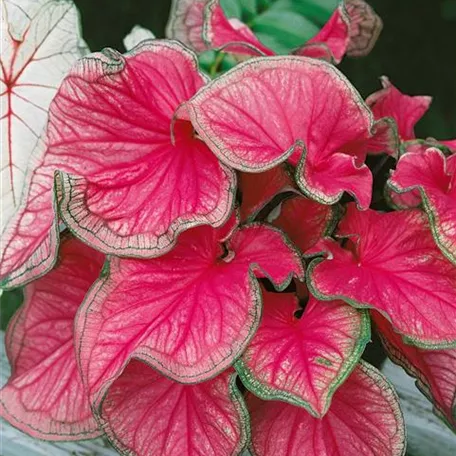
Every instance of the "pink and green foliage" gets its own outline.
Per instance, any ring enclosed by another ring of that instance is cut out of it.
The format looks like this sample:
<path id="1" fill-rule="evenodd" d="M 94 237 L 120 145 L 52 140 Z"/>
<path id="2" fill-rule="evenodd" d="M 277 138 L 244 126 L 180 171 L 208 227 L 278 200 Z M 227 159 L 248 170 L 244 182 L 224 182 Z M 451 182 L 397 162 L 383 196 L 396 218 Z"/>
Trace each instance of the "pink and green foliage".
<path id="1" fill-rule="evenodd" d="M 45 127 L 49 105 L 61 82 L 73 63 L 88 51 L 81 37 L 78 11 L 71 0 L 4 0 L 1 4 L 2 49 L 0 59 L 1 138 L 1 208 L 0 227 L 2 242 L 0 257 L 0 283 L 5 287 L 15 287 L 43 274 L 52 267 L 56 249 L 57 229 L 45 215 L 53 212 L 52 197 L 42 198 L 44 182 L 53 180 L 53 170 L 43 166 L 37 141 Z M 46 236 L 41 236 L 44 229 Z"/>
<path id="2" fill-rule="evenodd" d="M 394 118 L 397 124 L 400 137 L 404 141 L 415 139 L 415 135 L 414 128 L 416 124 L 428 110 L 433 98 L 426 96 L 410 96 L 402 93 L 385 77 L 381 77 L 383 89 L 371 95 L 366 101 L 371 108 L 376 120 L 385 117 L 390 117 Z"/>
<path id="3" fill-rule="evenodd" d="M 219 225 L 227 219 L 232 206 L 235 177 L 232 171 L 220 163 L 200 140 L 194 137 L 190 122 L 176 120 L 171 137 L 171 124 L 175 110 L 205 83 L 205 78 L 199 73 L 194 55 L 175 41 L 145 41 L 124 56 L 110 49 L 79 60 L 65 79 L 51 105 L 46 136 L 39 151 L 39 162 L 35 169 L 20 213 L 22 218 L 6 235 L 2 261 L 2 277 L 18 276 L 17 270 L 27 269 L 27 276 L 42 273 L 44 263 L 52 263 L 56 242 L 53 200 L 54 170 L 65 171 L 57 176 L 57 192 L 61 217 L 76 235 L 97 249 L 106 253 L 143 257 L 154 257 L 170 250 L 180 232 L 193 226 L 203 224 Z"/>
<path id="4" fill-rule="evenodd" d="M 309 57 L 320 58 L 337 63 L 340 63 L 346 53 L 350 43 L 350 16 L 342 3 L 329 20 L 315 37 L 310 40 L 303 46 L 295 51 L 295 54 Z"/>
<path id="5" fill-rule="evenodd" d="M 308 281 L 312 292 L 321 299 L 342 299 L 358 308 L 374 308 L 389 318 L 394 328 L 404 336 L 408 342 L 424 348 L 441 348 L 456 347 L 456 269 L 437 248 L 432 237 L 427 219 L 424 214 L 417 210 L 383 213 L 370 210 L 363 212 L 358 211 L 354 204 L 350 204 L 337 232 L 338 236 L 346 239 L 344 247 L 334 240 L 327 237 L 314 247 L 315 252 L 326 252 L 326 259 L 316 258 L 309 267 Z"/>
<path id="6" fill-rule="evenodd" d="M 355 367 L 366 345 L 370 339 L 370 328 L 368 315 L 340 301 L 322 302 L 311 296 L 302 315 L 298 317 L 299 307 L 298 300 L 294 294 L 282 294 L 263 292 L 263 315 L 261 324 L 248 348 L 235 366 L 243 382 L 249 390 L 259 397 L 269 400 L 281 400 L 304 408 L 315 417 L 321 417 L 326 414 L 333 394 Z"/>
<path id="7" fill-rule="evenodd" d="M 0 415 L 21 430 L 35 437 L 50 440 L 75 440 L 93 438 L 101 434 L 97 424 L 92 415 L 89 404 L 77 366 L 73 340 L 73 325 L 75 314 L 85 294 L 100 272 L 103 262 L 103 255 L 91 249 L 72 237 L 64 236 L 60 248 L 58 265 L 50 273 L 25 287 L 25 299 L 22 307 L 18 310 L 8 326 L 5 345 L 12 372 L 11 377 L 0 393 Z"/>
<path id="8" fill-rule="evenodd" d="M 428 110 L 432 102 L 432 97 L 426 96 L 412 96 L 404 94 L 393 85 L 385 75 L 381 79 L 383 89 L 369 96 L 366 101 L 373 113 L 376 119 L 387 117 L 393 118 L 397 124 L 399 136 L 404 143 L 402 148 L 407 152 L 415 152 L 424 151 L 427 147 L 436 146 L 444 147 L 454 151 L 456 148 L 456 140 L 447 140 L 439 141 L 429 137 L 426 141 L 415 141 L 415 126 L 421 119 Z"/>
<path id="9" fill-rule="evenodd" d="M 142 360 L 173 380 L 183 383 L 194 383 L 210 379 L 230 366 L 245 349 L 258 327 L 261 314 L 261 293 L 256 278 L 268 277 L 280 290 L 289 284 L 293 276 L 303 279 L 303 270 L 299 256 L 277 229 L 257 224 L 237 228 L 234 216 L 227 225 L 219 229 L 201 227 L 182 233 L 176 247 L 168 254 L 153 260 L 112 259 L 101 278 L 94 284 L 78 315 L 76 343 L 82 371 L 92 403 L 98 404 L 111 383 L 121 372 L 131 358 Z M 170 279 L 174 285 L 170 288 Z"/>
<path id="10" fill-rule="evenodd" d="M 267 56 L 276 55 L 275 51 L 263 43 L 250 27 L 235 17 L 228 17 L 219 0 L 174 0 L 170 20 L 167 27 L 167 37 L 179 40 L 193 48 L 198 52 L 208 49 L 218 49 L 238 55 L 255 56 Z M 343 0 L 337 7 L 327 22 L 316 35 L 297 44 L 294 54 L 327 60 L 338 64 L 346 54 L 357 57 L 367 55 L 375 44 L 382 29 L 382 22 L 371 7 L 362 0 Z M 290 4 L 288 24 L 292 21 L 301 23 L 302 28 L 306 26 L 305 18 L 299 16 L 291 7 L 296 5 Z"/>
<path id="11" fill-rule="evenodd" d="M 387 320 L 374 311 L 373 319 L 388 353 L 392 360 L 403 367 L 409 374 L 416 378 L 417 387 L 433 402 L 436 414 L 442 418 L 450 427 L 456 430 L 456 349 L 436 350 L 424 350 L 404 343 L 399 334 L 395 332 Z"/>
<path id="12" fill-rule="evenodd" d="M 1 62 L 8 159 L 2 197 L 8 215 L 2 235 L 0 277 L 3 289 L 26 284 L 24 303 L 9 324 L 5 343 L 13 374 L 1 392 L 0 413 L 8 422 L 34 437 L 57 440 L 85 439 L 104 434 L 121 454 L 132 456 L 240 456 L 247 447 L 257 456 L 402 456 L 406 453 L 404 423 L 395 391 L 382 374 L 361 359 L 369 341 L 371 316 L 391 358 L 417 379 L 417 384 L 449 426 L 456 429 L 456 207 L 453 188 L 456 141 L 416 140 L 414 126 L 430 106 L 430 98 L 405 96 L 384 78 L 384 89 L 365 100 L 333 64 L 348 56 L 364 56 L 374 47 L 383 23 L 364 0 L 346 0 L 331 8 L 310 37 L 296 42 L 297 35 L 281 33 L 277 12 L 303 25 L 307 19 L 295 14 L 295 2 L 242 2 L 237 8 L 270 9 L 259 19 L 233 15 L 217 0 L 174 0 L 167 34 L 178 40 L 154 40 L 151 32 L 137 26 L 125 40 L 126 54 L 109 49 L 72 61 L 84 54 L 75 7 L 70 0 L 6 0 L 2 4 L 2 26 L 7 44 Z M 229 73 L 223 63 L 224 53 L 213 51 L 212 81 L 202 72 L 199 58 L 184 43 L 200 53 L 216 47 L 232 54 Z M 294 43 L 281 57 L 265 38 L 271 29 L 279 30 L 285 43 Z M 325 8 L 319 2 L 308 0 L 316 12 Z M 64 223 L 74 234 L 60 234 Z"/>
<path id="13" fill-rule="evenodd" d="M 383 150 L 391 151 L 390 136 L 385 134 L 383 127 L 378 130 L 371 113 L 357 92 L 339 71 L 327 63 L 303 57 L 270 57 L 250 60 L 205 86 L 186 105 L 195 129 L 219 159 L 228 165 L 245 172 L 258 172 L 265 171 L 287 160 L 296 167 L 296 183 L 305 195 L 324 204 L 334 204 L 346 190 L 355 197 L 362 208 L 367 208 L 371 200 L 372 174 L 364 162 L 367 153 L 381 150 L 377 135 L 384 139 Z M 253 97 L 254 102 L 246 104 L 242 100 Z"/>
<path id="14" fill-rule="evenodd" d="M 99 418 L 108 437 L 115 447 L 124 454 L 139 456 L 144 455 L 176 456 L 185 455 L 229 456 L 241 454 L 250 439 L 249 419 L 244 400 L 236 385 L 236 374 L 229 370 L 213 379 L 194 385 L 187 385 L 174 382 L 139 361 L 132 360 L 120 377 L 113 383 L 99 409 Z"/>
<path id="15" fill-rule="evenodd" d="M 371 366 L 363 362 L 355 370 L 335 394 L 329 412 L 321 419 L 312 417 L 305 409 L 293 406 L 284 402 L 264 401 L 251 394 L 247 396 L 247 404 L 251 415 L 252 437 L 252 451 L 257 456 L 266 456 L 285 455 L 290 456 L 311 455 L 330 455 L 401 456 L 405 454 L 405 431 L 403 419 L 396 393 L 383 375 Z"/>
<path id="16" fill-rule="evenodd" d="M 434 239 L 441 250 L 452 262 L 456 264 L 456 191 L 455 186 L 456 156 L 445 157 L 441 151 L 435 148 L 430 148 L 420 153 L 406 153 L 400 158 L 396 169 L 388 183 L 391 190 L 399 194 L 412 192 L 413 196 L 418 189 L 423 206 L 427 214 Z"/>

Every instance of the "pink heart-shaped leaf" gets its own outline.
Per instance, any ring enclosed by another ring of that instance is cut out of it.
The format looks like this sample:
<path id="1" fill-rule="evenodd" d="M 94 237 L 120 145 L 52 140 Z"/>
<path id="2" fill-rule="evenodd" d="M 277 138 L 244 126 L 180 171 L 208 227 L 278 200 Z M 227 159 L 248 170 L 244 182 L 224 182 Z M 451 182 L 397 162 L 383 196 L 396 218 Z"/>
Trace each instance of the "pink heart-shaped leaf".
<path id="1" fill-rule="evenodd" d="M 278 455 L 297 456 L 320 456 L 324 455 L 345 456 L 403 456 L 405 452 L 405 427 L 397 396 L 393 388 L 382 374 L 370 365 L 362 362 L 334 395 L 329 411 L 322 419 L 314 418 L 303 408 L 294 406 L 283 402 L 263 401 L 250 394 L 247 398 L 247 403 L 251 416 L 253 453 L 257 456 L 274 456 Z"/>
<path id="2" fill-rule="evenodd" d="M 308 269 L 309 289 L 317 298 L 327 300 L 342 299 L 356 307 L 376 309 L 389 318 L 396 331 L 400 332 L 408 342 L 423 348 L 446 348 L 456 346 L 456 270 L 451 262 L 446 259 L 435 244 L 426 216 L 418 210 L 384 213 L 372 211 L 359 212 L 354 204 L 350 204 L 345 217 L 339 225 L 338 236 L 348 238 L 344 248 L 332 239 L 324 239 L 312 249 L 317 253 L 327 251 L 327 259 L 315 259 Z"/>
<path id="3" fill-rule="evenodd" d="M 107 435 L 116 448 L 124 454 L 135 456 L 159 455 L 164 456 L 202 455 L 209 456 L 229 456 L 241 454 L 247 443 L 249 436 L 248 413 L 242 396 L 236 387 L 236 375 L 230 370 L 209 381 L 195 385 L 186 385 L 174 382 L 140 362 L 133 360 L 110 388 L 99 410 L 99 418 Z"/>
<path id="4" fill-rule="evenodd" d="M 265 171 L 288 159 L 294 165 L 298 165 L 296 176 L 297 183 L 306 195 L 325 204 L 334 204 L 346 190 L 356 197 L 363 208 L 367 208 L 371 200 L 372 174 L 363 162 L 376 132 L 371 112 L 345 77 L 334 67 L 325 62 L 310 58 L 289 56 L 252 59 L 242 64 L 205 86 L 187 105 L 192 122 L 199 134 L 212 150 L 222 161 L 239 170 L 249 172 Z"/>
<path id="5" fill-rule="evenodd" d="M 252 341 L 240 360 L 236 362 L 235 366 L 243 382 L 256 396 L 269 400 L 281 400 L 304 408 L 316 417 L 321 417 L 327 412 L 333 395 L 359 361 L 361 355 L 370 339 L 370 324 L 368 314 L 363 311 L 359 311 L 340 301 L 321 302 L 311 296 L 302 316 L 298 319 L 295 315 L 299 308 L 295 294 L 280 294 L 263 292 L 264 312 L 261 324 Z"/>
<path id="6" fill-rule="evenodd" d="M 46 140 L 40 143 L 39 156 L 17 222 L 8 231 L 2 258 L 2 276 L 11 282 L 11 276 L 18 277 L 23 268 L 30 272 L 30 258 L 35 269 L 29 275 L 41 273 L 43 268 L 54 259 L 55 242 L 52 237 L 55 215 L 52 202 L 54 171 L 60 170 L 56 186 L 61 217 L 77 236 L 95 248 L 106 253 L 142 257 L 160 256 L 172 248 L 180 232 L 193 226 L 204 224 L 221 225 L 228 217 L 232 208 L 236 178 L 233 172 L 219 162 L 201 140 L 195 138 L 191 123 L 176 119 L 171 132 L 175 110 L 204 84 L 205 78 L 198 72 L 196 56 L 176 42 L 155 40 L 144 42 L 124 56 L 112 50 L 94 54 L 79 61 L 64 81 L 51 105 Z"/>
<path id="7" fill-rule="evenodd" d="M 433 99 L 427 96 L 411 96 L 403 94 L 391 83 L 387 77 L 381 77 L 383 89 L 369 96 L 366 101 L 372 110 L 376 119 L 380 119 L 384 117 L 391 117 L 396 121 L 401 139 L 405 141 L 415 138 L 414 127 L 427 111 Z"/>
<path id="8" fill-rule="evenodd" d="M 235 224 L 230 223 L 228 227 L 217 229 L 206 226 L 187 231 L 180 236 L 178 244 L 170 253 L 152 260 L 112 259 L 105 276 L 94 284 L 79 313 L 76 324 L 78 329 L 77 344 L 83 376 L 93 403 L 98 403 L 106 390 L 132 357 L 140 359 L 174 380 L 184 383 L 194 383 L 210 379 L 228 367 L 243 351 L 257 329 L 261 313 L 261 294 L 255 277 L 268 277 L 280 288 L 287 286 L 293 275 L 303 278 L 303 270 L 299 256 L 276 229 L 258 224 L 248 225 L 229 234 Z M 229 236 L 229 240 L 221 244 Z"/>
<path id="9" fill-rule="evenodd" d="M 391 190 L 399 195 L 402 204 L 415 203 L 415 198 L 420 196 L 425 210 L 428 216 L 432 233 L 437 244 L 442 251 L 452 262 L 456 264 L 456 191 L 455 187 L 456 177 L 456 156 L 445 157 L 441 151 L 435 148 L 431 148 L 419 153 L 406 153 L 401 157 L 393 174 L 388 183 Z M 407 195 L 407 199 L 402 198 L 402 194 Z"/>

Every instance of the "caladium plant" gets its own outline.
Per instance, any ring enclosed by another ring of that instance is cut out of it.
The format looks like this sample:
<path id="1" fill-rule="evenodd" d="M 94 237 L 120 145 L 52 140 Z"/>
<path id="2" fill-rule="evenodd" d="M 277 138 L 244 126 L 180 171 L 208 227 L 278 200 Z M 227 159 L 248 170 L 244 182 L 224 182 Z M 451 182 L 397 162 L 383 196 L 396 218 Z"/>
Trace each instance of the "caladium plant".
<path id="1" fill-rule="evenodd" d="M 173 0 L 171 17 L 167 27 L 167 37 L 178 39 L 200 52 L 210 49 L 220 49 L 234 54 L 251 56 L 283 54 L 291 53 L 324 59 L 338 64 L 345 55 L 358 56 L 367 55 L 373 47 L 382 29 L 382 21 L 364 0 L 342 0 L 337 7 L 337 1 L 326 2 L 322 5 L 315 0 L 297 1 L 265 0 L 246 5 L 237 0 L 222 1 L 218 0 Z M 248 25 L 243 20 L 248 21 Z"/>
<path id="2" fill-rule="evenodd" d="M 8 170 L 18 169 L 22 184 L 8 182 L 2 200 L 8 215 L 1 248 L 2 288 L 24 287 L 24 303 L 9 323 L 5 343 L 13 374 L 1 391 L 0 413 L 10 424 L 39 439 L 76 440 L 105 435 L 120 454 L 140 456 L 230 455 L 287 456 L 398 456 L 406 454 L 406 436 L 399 398 L 385 376 L 362 358 L 374 325 L 390 357 L 417 380 L 417 385 L 434 404 L 436 414 L 451 428 L 456 430 L 456 213 L 453 195 L 454 141 L 416 140 L 413 126 L 429 106 L 430 98 L 405 96 L 383 78 L 384 89 L 365 100 L 334 65 L 346 55 L 359 56 L 369 52 L 381 29 L 381 21 L 363 0 L 346 0 L 330 11 L 316 1 L 174 1 L 168 31 L 173 40 L 155 39 L 151 32 L 136 26 L 125 39 L 126 54 L 110 49 L 84 56 L 75 7 L 70 0 L 5 0 L 1 22 L 10 46 L 1 57 L 3 93 L 7 106 Z M 234 54 L 230 72 L 221 64 L 208 77 L 195 53 L 221 47 L 223 55 Z M 314 24 L 313 33 L 301 42 L 273 21 L 281 15 Z M 68 37 L 67 67 L 52 80 L 45 62 L 67 54 L 51 37 L 58 32 Z M 387 181 L 385 168 L 371 165 L 396 162 L 378 211 L 371 209 L 373 183 Z M 38 110 L 36 129 L 19 112 L 22 79 L 31 87 L 26 102 Z M 16 120 L 40 138 L 32 142 L 17 136 Z M 31 83 L 29 67 L 44 79 Z M 57 21 L 66 10 L 74 22 Z M 30 162 L 26 175 L 19 164 Z"/>

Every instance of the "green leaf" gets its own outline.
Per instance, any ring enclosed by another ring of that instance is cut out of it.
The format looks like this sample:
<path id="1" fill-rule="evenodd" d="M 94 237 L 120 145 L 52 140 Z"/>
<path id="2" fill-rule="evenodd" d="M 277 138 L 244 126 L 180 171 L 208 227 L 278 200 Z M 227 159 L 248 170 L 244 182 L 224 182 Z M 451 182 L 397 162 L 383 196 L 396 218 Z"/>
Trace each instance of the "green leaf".
<path id="1" fill-rule="evenodd" d="M 281 3 L 286 4 L 290 4 L 288 8 L 302 15 L 311 20 L 322 27 L 329 19 L 339 4 L 339 0 L 277 0 L 276 5 Z"/>
<path id="2" fill-rule="evenodd" d="M 23 302 L 23 293 L 22 289 L 16 289 L 11 291 L 3 291 L 0 298 L 0 307 L 1 311 L 0 326 L 1 330 L 5 330 L 10 320 L 13 315 Z"/>
<path id="3" fill-rule="evenodd" d="M 318 33 L 319 27 L 310 20 L 295 12 L 284 10 L 270 9 L 254 19 L 251 25 L 252 29 L 257 36 L 265 45 L 270 47 L 276 52 L 280 54 L 284 54 L 288 53 L 295 48 L 303 44 Z"/>
<path id="4" fill-rule="evenodd" d="M 241 3 L 237 0 L 221 0 L 220 3 L 227 17 L 230 18 L 234 17 L 240 19 L 242 18 L 242 8 Z"/>

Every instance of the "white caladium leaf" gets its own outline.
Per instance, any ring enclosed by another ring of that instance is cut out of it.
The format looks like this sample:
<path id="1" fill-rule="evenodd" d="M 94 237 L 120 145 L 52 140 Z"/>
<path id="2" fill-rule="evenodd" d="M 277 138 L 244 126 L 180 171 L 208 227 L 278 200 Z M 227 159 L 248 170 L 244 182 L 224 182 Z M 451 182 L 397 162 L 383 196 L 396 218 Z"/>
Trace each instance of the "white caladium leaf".
<path id="1" fill-rule="evenodd" d="M 155 38 L 155 35 L 149 30 L 139 25 L 135 25 L 130 32 L 123 40 L 123 43 L 126 50 L 129 51 L 135 47 L 144 40 L 153 39 Z"/>
<path id="2" fill-rule="evenodd" d="M 0 69 L 1 129 L 2 133 L 1 148 L 2 161 L 1 170 L 1 232 L 20 203 L 21 196 L 26 180 L 25 176 L 32 152 L 46 123 L 48 107 L 66 73 L 75 60 L 87 52 L 87 48 L 81 37 L 80 23 L 78 10 L 71 0 L 1 0 L 1 28 L 2 50 L 0 58 Z"/>

